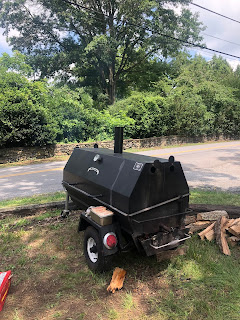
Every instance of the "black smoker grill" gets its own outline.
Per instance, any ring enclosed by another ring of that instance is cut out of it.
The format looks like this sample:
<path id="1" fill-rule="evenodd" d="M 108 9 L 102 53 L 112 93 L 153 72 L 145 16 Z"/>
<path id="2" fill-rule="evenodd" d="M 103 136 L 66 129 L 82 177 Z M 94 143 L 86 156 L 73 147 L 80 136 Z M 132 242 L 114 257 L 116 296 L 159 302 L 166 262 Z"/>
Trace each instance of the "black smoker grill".
<path id="1" fill-rule="evenodd" d="M 180 163 L 171 156 L 168 160 L 130 153 L 122 153 L 123 133 L 123 128 L 115 128 L 115 143 L 114 150 L 96 148 L 75 148 L 64 169 L 63 176 L 63 185 L 67 191 L 67 200 L 69 196 L 76 205 L 86 208 L 93 206 L 103 206 L 113 212 L 113 222 L 109 225 L 101 226 L 90 218 L 88 211 L 81 213 L 78 231 L 85 230 L 84 250 L 86 259 L 90 268 L 94 270 L 103 270 L 106 265 L 108 258 L 119 250 L 127 250 L 134 244 L 140 252 L 144 252 L 149 256 L 162 251 L 175 248 L 190 236 L 185 233 L 184 218 L 189 209 L 189 189 Z M 110 237 L 114 244 L 109 247 L 106 243 L 106 238 L 109 234 L 116 239 Z M 67 201 L 65 213 L 67 212 Z"/>

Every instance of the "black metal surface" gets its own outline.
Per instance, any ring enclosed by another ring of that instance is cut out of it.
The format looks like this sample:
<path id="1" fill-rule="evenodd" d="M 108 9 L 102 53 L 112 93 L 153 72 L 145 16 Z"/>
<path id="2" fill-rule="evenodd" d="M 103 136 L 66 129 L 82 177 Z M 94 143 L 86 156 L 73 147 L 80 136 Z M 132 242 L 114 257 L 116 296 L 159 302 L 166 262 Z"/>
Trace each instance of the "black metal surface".
<path id="1" fill-rule="evenodd" d="M 122 149 L 122 128 L 117 128 L 116 133 L 115 146 L 114 150 L 95 148 L 85 148 L 83 149 L 75 148 L 64 169 L 63 178 L 63 185 L 68 192 L 72 200 L 77 204 L 85 207 L 103 205 L 113 211 L 115 218 L 119 224 L 120 228 L 130 235 L 136 245 L 139 237 L 160 232 L 164 226 L 173 230 L 183 228 L 183 220 L 189 205 L 189 190 L 180 162 L 175 161 L 174 157 L 170 157 L 169 160 L 128 153 L 121 153 Z"/>
<path id="2" fill-rule="evenodd" d="M 114 148 L 114 153 L 120 153 L 121 155 L 123 148 L 123 127 L 115 127 L 115 131 Z"/>

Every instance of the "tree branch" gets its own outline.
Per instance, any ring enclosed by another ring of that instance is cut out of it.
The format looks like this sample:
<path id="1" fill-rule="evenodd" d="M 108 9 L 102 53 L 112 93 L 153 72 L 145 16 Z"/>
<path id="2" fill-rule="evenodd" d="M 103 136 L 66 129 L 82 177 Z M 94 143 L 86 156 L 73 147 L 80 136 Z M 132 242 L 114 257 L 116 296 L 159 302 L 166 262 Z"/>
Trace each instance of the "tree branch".
<path id="1" fill-rule="evenodd" d="M 39 22 L 36 23 L 34 20 L 35 17 L 34 16 L 27 7 L 23 5 L 23 6 L 28 13 L 32 21 L 32 23 L 38 26 L 40 25 L 46 33 L 52 37 L 54 41 L 55 41 L 66 50 L 67 50 L 67 49 L 57 37 L 50 31 L 48 29 L 44 24 L 44 23 L 39 21 Z"/>
<path id="2" fill-rule="evenodd" d="M 125 70 L 122 70 L 122 73 L 124 73 L 128 72 L 134 68 L 147 58 L 149 56 L 153 53 L 157 51 L 158 50 L 157 48 L 152 50 L 143 56 L 145 57 L 143 58 L 137 62 L 135 63 L 131 66 Z"/>

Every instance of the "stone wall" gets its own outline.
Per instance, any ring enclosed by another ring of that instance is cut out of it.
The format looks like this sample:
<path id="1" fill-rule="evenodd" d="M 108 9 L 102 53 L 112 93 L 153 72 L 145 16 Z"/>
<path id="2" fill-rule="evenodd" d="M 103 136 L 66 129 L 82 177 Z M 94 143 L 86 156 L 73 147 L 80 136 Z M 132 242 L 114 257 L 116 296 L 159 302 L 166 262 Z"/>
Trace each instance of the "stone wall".
<path id="1" fill-rule="evenodd" d="M 10 148 L 0 149 L 0 164 L 24 161 L 24 160 L 49 158 L 58 155 L 70 155 L 75 147 L 78 146 L 79 148 L 88 147 L 94 147 L 95 142 L 91 143 L 63 144 L 58 144 L 49 146 L 39 147 L 24 147 Z M 132 139 L 124 140 L 123 145 L 124 150 L 129 149 L 149 148 L 183 144 L 188 143 L 208 142 L 213 141 L 223 141 L 236 140 L 240 137 L 231 138 L 220 136 L 222 137 L 198 137 L 190 138 L 192 137 L 169 136 L 164 137 L 156 137 L 141 139 Z M 114 141 L 113 140 L 109 141 L 101 141 L 97 142 L 100 148 L 106 148 L 113 149 L 114 145 Z"/>

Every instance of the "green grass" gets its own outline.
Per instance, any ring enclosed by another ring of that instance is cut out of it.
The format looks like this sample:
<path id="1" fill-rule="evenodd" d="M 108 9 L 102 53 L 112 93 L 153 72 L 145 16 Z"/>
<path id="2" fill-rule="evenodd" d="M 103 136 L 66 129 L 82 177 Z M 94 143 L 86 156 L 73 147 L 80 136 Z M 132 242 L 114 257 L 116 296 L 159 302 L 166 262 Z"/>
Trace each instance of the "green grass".
<path id="1" fill-rule="evenodd" d="M 53 193 L 36 195 L 29 197 L 21 198 L 17 198 L 6 200 L 0 201 L 0 208 L 7 208 L 19 206 L 48 203 L 58 201 L 64 200 L 66 196 L 65 192 L 57 192 Z"/>
<path id="2" fill-rule="evenodd" d="M 123 299 L 122 306 L 123 304 L 123 308 L 129 310 L 133 308 L 134 306 L 133 295 L 130 293 L 126 293 Z"/>
<path id="3" fill-rule="evenodd" d="M 219 253 L 219 250 L 215 243 L 205 242 L 200 241 L 196 235 L 188 242 L 189 248 L 186 256 L 179 257 L 169 265 L 167 269 L 161 275 L 167 278 L 169 286 L 168 290 L 164 296 L 158 296 L 151 302 L 153 310 L 165 319 L 177 320 L 194 319 L 198 320 L 209 319 L 223 320 L 226 319 L 239 319 L 240 307 L 240 276 L 239 249 L 236 249 L 232 257 L 225 256 Z"/>
<path id="4" fill-rule="evenodd" d="M 78 217 L 73 215 L 64 221 L 60 220 L 58 228 L 52 228 L 51 224 L 40 226 L 36 225 L 29 229 L 29 223 L 56 216 L 60 212 L 56 210 L 50 213 L 31 216 L 26 219 L 19 217 L 10 217 L 0 220 L 0 270 L 13 270 L 13 276 L 11 289 L 1 315 L 4 320 L 20 319 L 24 320 L 34 319 L 73 319 L 136 320 L 238 320 L 240 309 L 240 256 L 239 247 L 231 249 L 232 256 L 225 256 L 221 254 L 215 242 L 202 241 L 195 235 L 186 243 L 188 246 L 187 255 L 176 257 L 170 261 L 157 262 L 155 258 L 142 256 L 137 251 L 116 255 L 113 266 L 123 267 L 127 272 L 123 289 L 115 294 L 108 294 L 106 290 L 112 276 L 112 270 L 101 274 L 91 272 L 86 265 L 82 250 L 83 240 L 83 233 L 77 233 Z"/>
<path id="5" fill-rule="evenodd" d="M 210 191 L 198 189 L 193 189 L 191 190 L 190 191 L 191 195 L 190 196 L 190 203 L 195 204 L 203 204 L 222 205 L 227 205 L 240 206 L 240 194 L 226 192 L 220 191 Z"/>
<path id="6" fill-rule="evenodd" d="M 198 189 L 192 189 L 190 197 L 190 203 L 197 204 L 210 204 L 229 205 L 240 206 L 240 194 L 237 194 L 219 191 L 210 191 Z M 0 201 L 0 208 L 7 208 L 35 204 L 41 204 L 65 200 L 65 192 L 55 192 L 57 193 L 52 193 L 32 196 L 32 197 L 21 198 L 17 198 L 13 199 Z"/>

